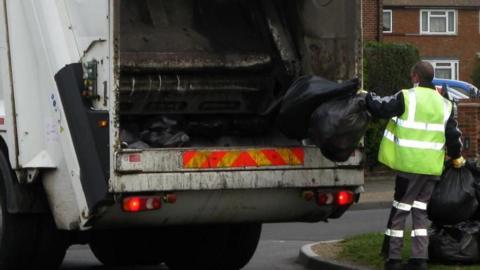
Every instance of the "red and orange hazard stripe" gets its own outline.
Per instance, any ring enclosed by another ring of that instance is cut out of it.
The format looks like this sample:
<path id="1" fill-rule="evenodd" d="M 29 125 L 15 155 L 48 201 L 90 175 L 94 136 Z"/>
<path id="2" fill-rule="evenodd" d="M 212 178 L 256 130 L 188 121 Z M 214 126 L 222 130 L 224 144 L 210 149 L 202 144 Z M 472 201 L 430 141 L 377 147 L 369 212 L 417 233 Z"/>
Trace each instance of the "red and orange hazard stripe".
<path id="1" fill-rule="evenodd" d="M 183 167 L 189 169 L 201 169 L 224 168 L 257 167 L 286 166 L 300 166 L 304 164 L 304 152 L 303 148 L 271 148 L 267 149 L 257 149 L 235 150 L 221 151 L 223 150 L 207 151 L 187 151 L 183 153 Z"/>

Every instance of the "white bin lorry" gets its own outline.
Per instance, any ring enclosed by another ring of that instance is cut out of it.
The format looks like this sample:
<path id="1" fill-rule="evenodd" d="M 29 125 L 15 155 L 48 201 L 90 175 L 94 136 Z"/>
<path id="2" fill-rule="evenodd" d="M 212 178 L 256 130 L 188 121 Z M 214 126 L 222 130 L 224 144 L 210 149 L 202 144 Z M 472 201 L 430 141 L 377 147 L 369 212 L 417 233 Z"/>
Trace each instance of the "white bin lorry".
<path id="1" fill-rule="evenodd" d="M 340 217 L 358 196 L 363 183 L 362 152 L 357 150 L 347 162 L 335 163 L 324 158 L 318 149 L 304 142 L 287 138 L 276 128 L 275 119 L 281 100 L 292 81 L 300 75 L 313 74 L 337 81 L 361 76 L 361 0 L 250 0 L 1 0 L 0 11 L 0 269 L 54 269 L 59 268 L 69 244 L 89 244 L 96 257 L 106 265 L 156 264 L 164 261 L 170 269 L 240 269 L 249 261 L 257 246 L 262 223 L 285 222 L 316 222 Z M 185 248 L 192 250 L 187 260 L 181 257 Z"/>

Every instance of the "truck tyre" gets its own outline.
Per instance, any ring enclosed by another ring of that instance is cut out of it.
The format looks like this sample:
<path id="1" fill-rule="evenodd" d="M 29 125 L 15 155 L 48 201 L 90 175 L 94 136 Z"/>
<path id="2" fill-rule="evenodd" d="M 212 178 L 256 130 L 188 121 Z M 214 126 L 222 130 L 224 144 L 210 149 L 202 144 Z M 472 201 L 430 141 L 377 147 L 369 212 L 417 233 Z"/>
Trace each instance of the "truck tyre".
<path id="1" fill-rule="evenodd" d="M 34 248 L 32 244 L 32 239 L 35 239 L 37 220 L 35 216 L 24 214 L 12 214 L 8 213 L 6 205 L 6 194 L 5 181 L 12 181 L 12 177 L 10 167 L 4 155 L 0 152 L 0 269 L 28 269 L 29 258 L 32 258 L 34 252 Z"/>
<path id="2" fill-rule="evenodd" d="M 34 253 L 34 249 L 31 243 L 31 239 L 35 239 L 35 230 L 36 220 L 28 215 L 18 214 L 9 214 L 6 209 L 5 204 L 5 197 L 3 187 L 1 184 L 0 187 L 2 194 L 0 200 L 0 214 L 1 218 L 0 225 L 0 269 L 28 269 L 29 258 L 32 258 Z"/>
<path id="3" fill-rule="evenodd" d="M 157 230 L 149 229 L 139 229 L 137 230 L 129 229 L 117 230 L 98 230 L 92 231 L 91 239 L 89 245 L 96 258 L 106 266 L 122 266 L 145 265 L 159 265 L 163 260 L 161 255 L 162 253 L 160 247 L 159 247 L 162 243 L 156 235 Z"/>
<path id="4" fill-rule="evenodd" d="M 262 226 L 261 224 L 242 224 L 238 225 L 231 225 L 230 229 L 228 247 L 229 252 L 225 254 L 225 265 L 230 269 L 240 269 L 244 267 L 250 260 L 253 256 L 257 247 L 260 237 Z"/>
<path id="5" fill-rule="evenodd" d="M 44 214 L 39 217 L 38 229 L 37 232 L 37 244 L 35 247 L 36 251 L 31 264 L 32 268 L 41 269 L 58 269 L 63 261 L 68 247 L 70 243 L 69 242 L 68 232 L 58 230 L 51 215 Z"/>
<path id="6" fill-rule="evenodd" d="M 200 269 L 221 270 L 237 270 L 242 268 L 249 262 L 255 251 L 259 241 L 261 230 L 261 224 L 238 224 L 234 225 L 220 225 L 204 227 L 187 228 L 179 231 L 174 235 L 175 239 L 169 239 L 169 246 L 172 247 L 166 262 L 170 269 L 175 270 Z M 186 251 L 188 252 L 188 261 L 183 256 Z"/>
<path id="7" fill-rule="evenodd" d="M 57 245 L 61 238 L 51 216 L 39 214 L 14 214 L 8 213 L 6 205 L 6 196 L 5 181 L 17 181 L 12 176 L 11 168 L 3 153 L 0 153 L 0 269 L 35 269 L 43 266 L 43 269 L 57 269 L 61 263 L 65 254 L 66 249 L 66 245 Z"/>

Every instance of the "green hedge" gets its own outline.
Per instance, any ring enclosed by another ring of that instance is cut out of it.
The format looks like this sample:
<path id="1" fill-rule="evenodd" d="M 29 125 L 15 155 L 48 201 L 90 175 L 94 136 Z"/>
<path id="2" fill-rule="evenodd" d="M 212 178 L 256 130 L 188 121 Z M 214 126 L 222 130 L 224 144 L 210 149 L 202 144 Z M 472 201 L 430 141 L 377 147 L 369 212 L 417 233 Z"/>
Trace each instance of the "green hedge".
<path id="1" fill-rule="evenodd" d="M 416 62 L 420 61 L 418 50 L 414 46 L 407 44 L 388 44 L 375 42 L 371 42 L 364 45 L 364 88 L 368 91 L 373 91 L 381 96 L 391 95 L 402 89 L 406 89 L 412 87 L 410 76 L 410 72 L 411 68 Z M 367 157 L 367 164 L 370 170 L 378 164 L 377 159 L 378 149 L 387 120 L 373 120 L 365 136 L 365 150 Z"/>
<path id="2" fill-rule="evenodd" d="M 471 77 L 474 85 L 478 87 L 476 88 L 480 88 L 480 60 L 477 60 L 475 65 L 474 70 Z"/>
<path id="3" fill-rule="evenodd" d="M 411 45 L 407 44 L 389 44 L 374 42 L 365 43 L 364 50 L 364 87 L 366 90 L 373 91 L 382 96 L 391 95 L 402 89 L 411 88 L 410 73 L 411 67 L 420 60 L 418 49 Z"/>

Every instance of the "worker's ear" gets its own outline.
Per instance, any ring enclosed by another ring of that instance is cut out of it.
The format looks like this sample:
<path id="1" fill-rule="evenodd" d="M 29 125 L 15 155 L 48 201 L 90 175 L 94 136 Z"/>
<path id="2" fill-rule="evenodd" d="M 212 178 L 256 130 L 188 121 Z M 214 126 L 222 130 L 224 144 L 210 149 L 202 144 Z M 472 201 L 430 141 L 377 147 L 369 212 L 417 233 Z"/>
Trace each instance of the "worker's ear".
<path id="1" fill-rule="evenodd" d="M 413 72 L 411 74 L 411 78 L 412 84 L 416 85 L 420 83 L 420 78 L 418 74 Z"/>

